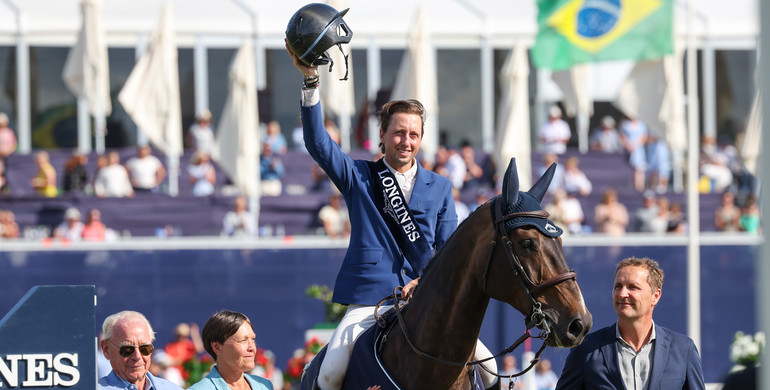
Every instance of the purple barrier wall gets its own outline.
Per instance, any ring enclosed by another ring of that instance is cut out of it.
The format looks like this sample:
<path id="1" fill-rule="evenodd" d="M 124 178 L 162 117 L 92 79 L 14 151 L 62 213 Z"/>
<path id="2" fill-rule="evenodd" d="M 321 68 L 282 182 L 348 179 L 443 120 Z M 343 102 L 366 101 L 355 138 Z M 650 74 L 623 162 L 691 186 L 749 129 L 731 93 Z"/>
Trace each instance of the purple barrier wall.
<path id="1" fill-rule="evenodd" d="M 325 284 L 332 286 L 345 249 L 289 249 L 276 250 L 108 250 L 49 252 L 0 252 L 0 313 L 5 313 L 34 285 L 95 285 L 98 299 L 96 310 L 97 329 L 107 315 L 128 308 L 146 314 L 157 331 L 157 345 L 161 346 L 170 340 L 173 327 L 180 322 L 195 322 L 202 326 L 210 315 L 223 308 L 245 312 L 253 320 L 259 346 L 275 351 L 279 367 L 283 367 L 294 350 L 303 346 L 303 331 L 324 320 L 322 303 L 304 296 L 304 291 L 310 284 Z M 707 382 L 718 382 L 729 369 L 729 344 L 736 330 L 756 332 L 755 299 L 755 259 L 759 246 L 703 246 L 702 251 L 702 348 L 703 364 Z M 587 304 L 594 317 L 594 330 L 613 323 L 615 318 L 611 303 L 611 290 L 615 263 L 626 256 L 647 256 L 659 261 L 666 273 L 662 299 L 655 313 L 656 323 L 686 334 L 686 246 L 663 246 L 659 247 L 564 247 L 565 253 L 570 264 L 576 271 Z M 480 337 L 493 352 L 501 351 L 522 334 L 524 327 L 523 315 L 494 300 L 488 310 Z M 547 349 L 544 356 L 552 360 L 555 372 L 560 371 L 569 350 Z"/>

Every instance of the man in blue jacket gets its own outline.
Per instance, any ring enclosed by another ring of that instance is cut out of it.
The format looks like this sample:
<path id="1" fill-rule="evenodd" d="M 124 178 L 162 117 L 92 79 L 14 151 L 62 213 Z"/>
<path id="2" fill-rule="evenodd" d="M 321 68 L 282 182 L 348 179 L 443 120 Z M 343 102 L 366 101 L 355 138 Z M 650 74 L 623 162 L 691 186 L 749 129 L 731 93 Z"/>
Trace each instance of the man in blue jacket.
<path id="1" fill-rule="evenodd" d="M 384 105 L 380 113 L 380 150 L 385 156 L 377 161 L 355 160 L 345 154 L 324 128 L 318 81 L 318 67 L 302 64 L 287 46 L 287 50 L 294 60 L 294 64 L 305 76 L 301 100 L 301 110 L 305 145 L 310 154 L 341 192 L 348 208 L 352 230 L 348 249 L 335 283 L 333 301 L 348 306 L 347 311 L 328 343 L 326 355 L 320 370 L 318 385 L 323 390 L 339 389 L 342 385 L 353 345 L 358 335 L 374 323 L 374 307 L 381 299 L 392 294 L 394 286 L 404 286 L 403 294 L 411 297 L 423 271 L 437 250 L 441 248 L 455 230 L 457 223 L 451 184 L 448 179 L 422 167 L 416 159 L 422 139 L 426 114 L 421 103 L 415 100 L 392 101 Z M 480 342 L 477 351 L 477 357 L 485 356 L 488 352 Z"/>
<path id="2" fill-rule="evenodd" d="M 630 257 L 621 261 L 616 267 L 612 298 L 618 322 L 586 336 L 582 344 L 572 349 L 567 358 L 556 389 L 626 389 L 630 390 L 665 389 L 705 389 L 700 357 L 694 343 L 690 338 L 655 324 L 652 319 L 653 311 L 661 296 L 664 274 L 657 262 L 651 259 Z"/>

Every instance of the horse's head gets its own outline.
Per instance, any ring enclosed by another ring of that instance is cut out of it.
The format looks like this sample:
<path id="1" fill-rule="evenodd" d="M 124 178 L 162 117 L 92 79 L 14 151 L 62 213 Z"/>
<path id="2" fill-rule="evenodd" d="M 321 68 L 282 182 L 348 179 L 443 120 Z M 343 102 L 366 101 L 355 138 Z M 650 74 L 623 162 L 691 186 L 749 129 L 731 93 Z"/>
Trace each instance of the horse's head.
<path id="1" fill-rule="evenodd" d="M 562 250 L 561 239 L 562 230 L 550 221 L 540 203 L 553 177 L 555 164 L 550 167 L 528 192 L 519 191 L 518 177 L 514 159 L 511 159 L 504 178 L 502 194 L 489 203 L 495 229 L 495 245 L 484 274 L 484 288 L 491 297 L 509 303 L 525 315 L 528 328 L 534 326 L 549 331 L 545 343 L 551 346 L 570 347 L 580 344 L 592 325 L 592 316 L 586 307 L 574 272 L 568 267 Z"/>

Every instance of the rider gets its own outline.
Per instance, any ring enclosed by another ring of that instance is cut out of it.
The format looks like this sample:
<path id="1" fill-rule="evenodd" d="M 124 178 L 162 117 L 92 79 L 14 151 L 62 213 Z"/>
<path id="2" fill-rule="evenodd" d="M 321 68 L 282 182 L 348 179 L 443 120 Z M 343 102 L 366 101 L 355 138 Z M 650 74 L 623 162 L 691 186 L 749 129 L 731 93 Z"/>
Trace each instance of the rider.
<path id="1" fill-rule="evenodd" d="M 341 150 L 324 128 L 318 81 L 319 73 L 314 59 L 302 60 L 297 56 L 313 50 L 305 48 L 287 32 L 286 46 L 295 66 L 305 77 L 301 98 L 301 111 L 305 145 L 313 158 L 325 171 L 343 195 L 349 212 L 352 229 L 349 246 L 335 283 L 333 301 L 349 306 L 346 313 L 329 341 L 317 382 L 320 388 L 326 390 L 341 388 L 344 379 L 353 345 L 359 334 L 375 323 L 374 310 L 379 300 L 391 294 L 395 286 L 404 286 L 402 294 L 406 297 L 411 297 L 422 273 L 435 252 L 442 247 L 457 226 L 457 216 L 455 210 L 451 184 L 448 179 L 422 167 L 416 159 L 422 139 L 426 114 L 421 103 L 415 100 L 393 101 L 384 105 L 380 114 L 380 150 L 384 156 L 376 162 L 352 159 Z M 484 346 L 478 343 L 477 358 L 491 356 Z M 330 25 L 338 18 L 340 25 L 343 13 L 331 13 L 332 21 L 320 25 Z"/>

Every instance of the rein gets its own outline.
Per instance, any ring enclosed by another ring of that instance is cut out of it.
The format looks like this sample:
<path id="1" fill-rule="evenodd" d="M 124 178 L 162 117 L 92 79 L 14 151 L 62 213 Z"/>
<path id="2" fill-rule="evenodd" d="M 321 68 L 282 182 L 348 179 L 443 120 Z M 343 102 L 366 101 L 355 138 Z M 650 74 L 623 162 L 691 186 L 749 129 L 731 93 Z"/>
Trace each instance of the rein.
<path id="1" fill-rule="evenodd" d="M 540 356 L 546 346 L 545 341 L 530 362 L 529 366 L 519 373 L 507 375 L 501 375 L 491 371 L 481 363 L 496 358 L 512 351 L 529 338 L 537 338 L 545 340 L 551 332 L 546 316 L 542 310 L 541 303 L 535 299 L 541 292 L 547 288 L 568 280 L 576 280 L 576 274 L 573 270 L 563 273 L 537 284 L 528 276 L 505 230 L 505 222 L 511 219 L 522 217 L 539 218 L 548 219 L 549 213 L 543 210 L 516 212 L 505 215 L 502 214 L 502 201 L 498 198 L 494 203 L 494 221 L 495 233 L 504 245 L 506 256 L 511 267 L 532 303 L 532 312 L 526 324 L 527 330 L 513 344 L 492 357 L 468 362 L 459 362 L 442 359 L 424 352 L 414 345 L 409 334 L 402 316 L 400 304 L 402 287 L 396 287 L 391 297 L 386 297 L 377 307 L 386 300 L 392 299 L 398 322 L 405 339 L 413 351 L 421 357 L 449 365 L 465 367 L 469 372 L 471 366 L 478 365 L 487 372 L 499 378 L 513 378 L 521 376 L 527 372 L 540 360 Z M 483 274 L 483 289 L 487 296 L 487 278 L 497 240 L 491 243 L 492 248 Z M 540 335 L 532 336 L 529 330 L 535 327 L 541 329 Z M 375 308 L 375 318 L 380 322 Z"/>

